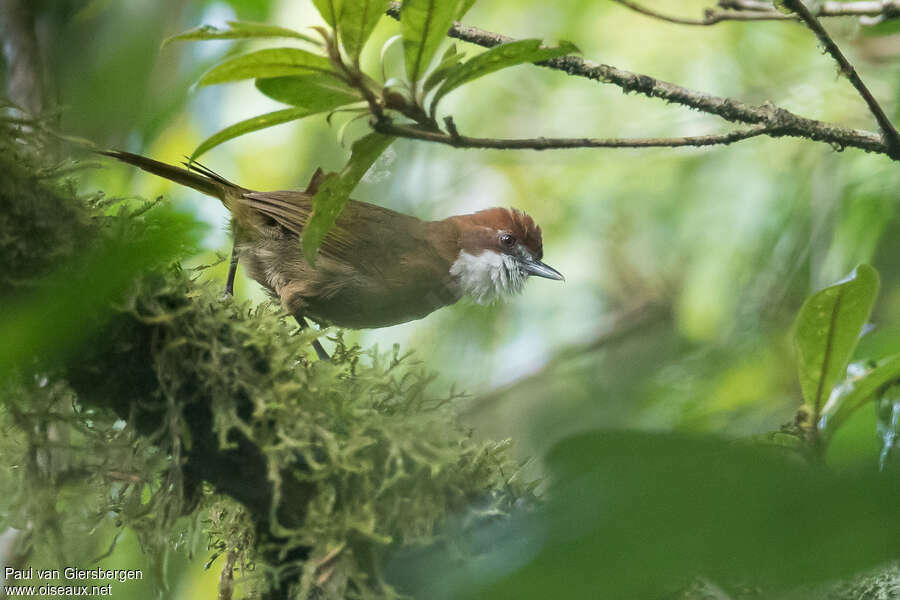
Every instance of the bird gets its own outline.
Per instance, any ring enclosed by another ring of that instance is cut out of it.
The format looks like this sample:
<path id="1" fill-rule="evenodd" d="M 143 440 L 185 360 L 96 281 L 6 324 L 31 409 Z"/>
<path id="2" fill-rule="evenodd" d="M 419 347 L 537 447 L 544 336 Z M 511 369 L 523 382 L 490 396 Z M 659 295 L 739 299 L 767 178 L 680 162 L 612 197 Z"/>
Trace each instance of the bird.
<path id="1" fill-rule="evenodd" d="M 260 283 L 303 328 L 307 317 L 319 324 L 352 329 L 379 328 L 419 319 L 466 296 L 481 304 L 490 304 L 521 293 L 529 276 L 565 281 L 562 274 L 543 262 L 542 229 L 525 213 L 514 208 L 496 207 L 431 222 L 365 202 L 349 200 L 332 229 L 324 237 L 313 266 L 303 255 L 299 238 L 313 211 L 312 199 L 326 175 L 319 168 L 305 190 L 255 191 L 235 184 L 200 164 L 189 160 L 180 167 L 128 152 L 101 149 L 100 153 L 219 199 L 231 213 L 234 245 L 226 292 L 232 292 L 235 269 L 240 261 L 251 278 Z"/>

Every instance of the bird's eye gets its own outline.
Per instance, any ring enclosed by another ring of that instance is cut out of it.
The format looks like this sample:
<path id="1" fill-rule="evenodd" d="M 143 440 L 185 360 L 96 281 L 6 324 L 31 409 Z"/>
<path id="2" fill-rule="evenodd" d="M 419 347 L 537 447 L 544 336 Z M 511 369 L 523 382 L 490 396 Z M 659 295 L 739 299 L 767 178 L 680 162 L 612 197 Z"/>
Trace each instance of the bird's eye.
<path id="1" fill-rule="evenodd" d="M 513 235 L 507 234 L 502 234 L 500 237 L 501 246 L 502 245 L 505 247 L 510 248 L 514 246 L 516 241 Z"/>

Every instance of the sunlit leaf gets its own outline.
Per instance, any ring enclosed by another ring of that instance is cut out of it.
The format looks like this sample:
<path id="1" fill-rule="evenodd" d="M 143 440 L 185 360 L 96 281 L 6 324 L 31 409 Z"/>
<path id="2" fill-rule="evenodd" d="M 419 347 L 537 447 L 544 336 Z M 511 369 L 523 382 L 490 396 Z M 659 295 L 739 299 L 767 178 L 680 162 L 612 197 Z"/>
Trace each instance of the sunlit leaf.
<path id="1" fill-rule="evenodd" d="M 558 47 L 542 47 L 540 39 L 527 39 L 510 42 L 496 46 L 451 69 L 447 74 L 443 83 L 436 93 L 432 101 L 432 112 L 442 97 L 458 87 L 478 78 L 505 68 L 525 63 L 538 62 L 578 52 L 577 47 L 570 42 L 562 41 Z"/>
<path id="2" fill-rule="evenodd" d="M 795 324 L 794 341 L 797 352 L 800 384 L 804 399 L 808 403 L 817 419 L 835 384 L 843 378 L 863 327 L 868 319 L 879 287 L 879 276 L 873 267 L 864 264 L 859 266 L 845 279 L 814 294 L 806 300 L 800 310 Z"/>
<path id="3" fill-rule="evenodd" d="M 330 174 L 319 187 L 313 199 L 313 214 L 303 231 L 302 242 L 304 256 L 312 263 L 325 235 L 330 231 L 347 202 L 350 194 L 371 166 L 393 141 L 393 137 L 372 133 L 354 142 L 350 159 L 340 174 Z"/>
<path id="4" fill-rule="evenodd" d="M 445 52 L 437 66 L 429 74 L 423 85 L 423 91 L 427 93 L 443 81 L 452 69 L 458 65 L 465 55 L 458 52 L 455 44 L 452 44 Z"/>
<path id="5" fill-rule="evenodd" d="M 231 58 L 213 67 L 200 78 L 199 85 L 209 85 L 246 79 L 267 78 L 315 73 L 329 74 L 337 78 L 328 58 L 296 48 L 277 48 L 265 49 Z"/>
<path id="6" fill-rule="evenodd" d="M 457 11 L 457 3 L 439 0 L 407 0 L 402 4 L 400 16 L 407 74 L 411 82 L 415 83 L 424 75 L 438 47 L 452 25 Z"/>
<path id="7" fill-rule="evenodd" d="M 443 547 L 417 560 L 413 576 L 409 564 L 395 565 L 400 577 L 419 577 L 405 582 L 404 592 L 432 600 L 487 598 L 514 598 L 524 600 L 604 598 L 639 599 L 671 597 L 699 575 L 727 591 L 731 585 L 758 586 L 773 596 L 796 585 L 834 579 L 896 558 L 896 537 L 900 531 L 900 482 L 869 471 L 837 474 L 799 462 L 792 451 L 707 437 L 657 433 L 594 431 L 558 443 L 546 458 L 550 479 L 545 505 L 522 517 L 498 521 L 478 531 L 450 556 Z"/>
<path id="8" fill-rule="evenodd" d="M 288 122 L 323 112 L 327 109 L 292 108 L 272 112 L 250 118 L 230 126 L 220 131 L 203 141 L 194 151 L 191 156 L 191 160 L 195 159 L 215 147 L 227 141 L 248 133 Z"/>
<path id="9" fill-rule="evenodd" d="M 92 327 L 102 323 L 102 317 L 109 307 L 130 284 L 148 268 L 165 263 L 173 258 L 188 244 L 193 245 L 198 240 L 199 225 L 187 215 L 156 209 L 147 215 L 153 215 L 152 226 L 137 235 L 124 235 L 77 256 L 45 279 L 37 289 L 26 297 L 6 300 L 0 322 L 0 380 L 12 369 L 32 364 L 35 359 L 44 364 L 64 358 L 92 333 Z"/>
<path id="10" fill-rule="evenodd" d="M 834 392 L 822 411 L 822 427 L 832 431 L 836 429 L 857 409 L 874 398 L 877 391 L 891 381 L 900 379 L 900 354 L 881 360 L 875 367 L 859 377 L 850 377 L 835 388 Z"/>
<path id="11" fill-rule="evenodd" d="M 360 96 L 351 88 L 339 80 L 329 75 L 317 73 L 306 75 L 261 79 L 257 79 L 255 85 L 260 92 L 273 99 L 283 103 L 314 110 L 327 110 L 362 100 Z"/>
<path id="12" fill-rule="evenodd" d="M 344 0 L 312 0 L 314 5 L 327 24 L 336 29 L 342 11 Z"/>
<path id="13" fill-rule="evenodd" d="M 339 37 L 344 48 L 353 59 L 358 59 L 361 51 L 376 25 L 387 9 L 389 0 L 344 0 L 338 23 Z"/>
<path id="14" fill-rule="evenodd" d="M 261 23 L 234 21 L 228 21 L 228 29 L 221 29 L 208 25 L 198 27 L 168 38 L 163 42 L 163 46 L 175 41 L 225 40 L 242 39 L 287 38 L 300 39 L 314 44 L 321 45 L 321 41 L 299 32 L 287 28 Z"/>

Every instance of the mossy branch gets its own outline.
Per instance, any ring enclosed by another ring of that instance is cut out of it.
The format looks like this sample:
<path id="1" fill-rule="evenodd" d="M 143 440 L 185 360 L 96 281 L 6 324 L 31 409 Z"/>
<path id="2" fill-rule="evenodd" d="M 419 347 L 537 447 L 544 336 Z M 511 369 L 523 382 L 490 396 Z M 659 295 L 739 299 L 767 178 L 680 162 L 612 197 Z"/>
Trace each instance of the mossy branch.
<path id="1" fill-rule="evenodd" d="M 162 558 L 185 517 L 198 528 L 202 519 L 215 552 L 231 556 L 227 563 L 255 565 L 255 579 L 271 598 L 290 590 L 301 597 L 339 598 L 349 589 L 371 598 L 395 597 L 381 569 L 396 547 L 425 545 L 441 538 L 446 517 L 465 514 L 475 502 L 492 515 L 509 513 L 517 499 L 531 495 L 527 485 L 508 482 L 517 469 L 505 456 L 506 443 L 476 443 L 454 418 L 452 396 L 435 396 L 427 388 L 434 377 L 397 348 L 385 354 L 344 345 L 338 333 L 331 361 L 316 361 L 308 354 L 313 332 L 298 331 L 275 306 L 241 304 L 221 299 L 219 290 L 196 281 L 197 275 L 174 266 L 134 274 L 134 282 L 114 302 L 80 318 L 80 328 L 92 330 L 71 354 L 52 359 L 40 356 L 16 364 L 15 375 L 0 384 L 0 424 L 15 432 L 15 443 L 0 448 L 5 463 L 30 465 L 8 484 L 16 499 L 5 524 L 32 527 L 26 545 L 60 553 L 55 560 L 65 565 L 67 548 L 85 545 L 96 527 L 79 516 L 94 513 L 99 524 L 114 519 L 136 530 L 149 554 Z M 110 211 L 110 201 L 78 197 L 75 186 L 52 177 L 33 177 L 45 158 L 33 145 L 39 130 L 0 125 L 0 203 L 8 208 L 0 222 L 0 241 L 6 302 L 45 288 L 54 266 L 105 240 L 131 237 L 152 224 L 153 207 Z M 78 485 L 79 494 L 67 500 L 70 510 L 59 510 L 61 490 Z M 82 282 L 62 279 L 52 285 L 76 289 Z M 235 585 L 250 579 L 243 567 Z M 41 243 L 48 239 L 60 240 L 56 247 Z M 74 540 L 67 531 L 83 531 Z"/>

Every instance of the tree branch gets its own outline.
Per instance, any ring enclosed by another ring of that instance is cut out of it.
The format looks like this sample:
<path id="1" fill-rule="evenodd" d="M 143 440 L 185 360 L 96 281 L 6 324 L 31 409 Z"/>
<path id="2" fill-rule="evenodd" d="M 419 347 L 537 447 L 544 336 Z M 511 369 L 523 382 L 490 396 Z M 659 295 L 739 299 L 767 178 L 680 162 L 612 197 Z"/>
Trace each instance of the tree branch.
<path id="1" fill-rule="evenodd" d="M 730 98 L 724 98 L 686 88 L 645 75 L 586 60 L 576 56 L 566 56 L 536 64 L 544 67 L 562 71 L 568 74 L 618 86 L 626 92 L 634 92 L 718 116 L 730 122 L 754 125 L 761 124 L 766 126 L 765 134 L 774 137 L 788 136 L 827 143 L 839 150 L 849 147 L 886 155 L 900 162 L 900 149 L 890 146 L 878 133 L 841 127 L 828 123 L 803 117 L 768 102 L 762 105 L 752 105 Z M 448 32 L 448 36 L 484 47 L 491 47 L 515 40 L 515 38 L 456 23 Z M 400 3 L 392 2 L 386 13 L 398 20 Z"/>
<path id="2" fill-rule="evenodd" d="M 894 153 L 900 152 L 900 135 L 887 116 L 883 109 L 862 80 L 853 66 L 818 20 L 809 10 L 801 0 L 784 0 L 787 7 L 795 11 L 799 16 L 813 32 L 826 50 L 838 64 L 842 73 L 847 77 L 866 103 L 876 120 L 888 146 L 893 149 Z"/>
<path id="3" fill-rule="evenodd" d="M 722 10 L 707 8 L 702 19 L 697 19 L 673 16 L 662 13 L 631 0 L 611 0 L 636 12 L 662 21 L 689 26 L 709 26 L 726 21 L 773 21 L 800 20 L 797 15 L 785 14 L 773 9 L 772 3 L 759 2 L 758 0 L 720 0 L 718 4 Z M 817 17 L 833 17 L 852 16 L 861 17 L 860 23 L 871 25 L 887 20 L 900 17 L 900 0 L 861 0 L 853 2 L 826 1 L 817 13 Z"/>
<path id="4" fill-rule="evenodd" d="M 773 0 L 719 0 L 717 3 L 720 8 L 745 11 L 768 12 L 772 11 L 774 7 Z"/>
<path id="5" fill-rule="evenodd" d="M 527 149 L 538 150 L 584 148 L 636 148 L 659 147 L 702 147 L 716 145 L 726 145 L 761 135 L 772 133 L 766 125 L 758 125 L 750 128 L 717 135 L 693 136 L 666 138 L 522 138 L 513 139 L 469 137 L 459 134 L 451 119 L 448 123 L 449 134 L 438 131 L 427 130 L 411 125 L 398 125 L 387 119 L 373 121 L 373 129 L 382 134 L 444 144 L 459 148 L 510 149 Z"/>

